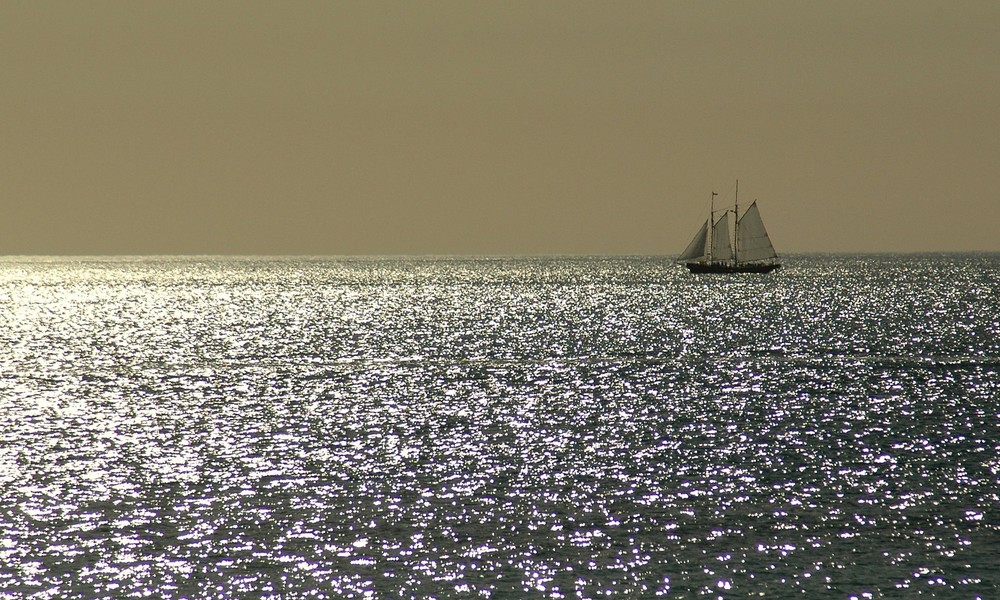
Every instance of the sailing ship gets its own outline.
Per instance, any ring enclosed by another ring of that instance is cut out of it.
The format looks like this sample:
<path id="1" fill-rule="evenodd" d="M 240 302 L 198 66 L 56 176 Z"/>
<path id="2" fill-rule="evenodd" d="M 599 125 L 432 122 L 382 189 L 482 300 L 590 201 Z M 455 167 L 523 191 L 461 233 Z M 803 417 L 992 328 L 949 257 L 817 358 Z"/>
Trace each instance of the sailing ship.
<path id="1" fill-rule="evenodd" d="M 735 207 L 726 211 L 716 220 L 714 205 L 716 192 L 712 192 L 712 199 L 710 216 L 678 259 L 693 273 L 768 273 L 781 267 L 763 223 L 756 201 L 740 216 L 739 211 L 737 182 Z M 734 222 L 730 224 L 730 213 Z M 734 233 L 731 241 L 730 230 Z"/>

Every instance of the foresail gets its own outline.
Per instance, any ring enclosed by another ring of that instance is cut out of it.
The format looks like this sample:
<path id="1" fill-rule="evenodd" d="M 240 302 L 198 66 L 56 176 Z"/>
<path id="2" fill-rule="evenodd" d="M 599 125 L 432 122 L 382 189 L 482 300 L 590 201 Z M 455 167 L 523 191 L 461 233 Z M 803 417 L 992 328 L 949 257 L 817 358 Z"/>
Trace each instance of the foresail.
<path id="1" fill-rule="evenodd" d="M 715 224 L 713 228 L 712 245 L 712 259 L 715 261 L 727 261 L 733 258 L 732 246 L 730 239 L 729 213 L 727 211 Z"/>
<path id="2" fill-rule="evenodd" d="M 677 260 L 694 260 L 704 258 L 706 254 L 707 246 L 707 240 L 708 222 L 706 221 L 702 226 L 694 238 Z"/>
<path id="3" fill-rule="evenodd" d="M 742 262 L 763 260 L 777 257 L 763 223 L 755 201 L 738 222 L 738 260 Z"/>

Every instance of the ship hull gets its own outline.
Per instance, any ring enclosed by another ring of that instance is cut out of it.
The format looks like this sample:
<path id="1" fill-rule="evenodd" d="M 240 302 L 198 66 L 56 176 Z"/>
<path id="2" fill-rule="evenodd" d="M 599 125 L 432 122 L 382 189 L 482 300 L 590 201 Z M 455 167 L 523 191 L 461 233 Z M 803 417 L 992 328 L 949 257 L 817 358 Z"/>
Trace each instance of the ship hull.
<path id="1" fill-rule="evenodd" d="M 740 264 L 710 263 L 687 262 L 686 265 L 690 272 L 694 273 L 717 274 L 740 273 L 769 273 L 779 268 L 782 265 L 775 263 L 753 264 L 752 263 Z"/>

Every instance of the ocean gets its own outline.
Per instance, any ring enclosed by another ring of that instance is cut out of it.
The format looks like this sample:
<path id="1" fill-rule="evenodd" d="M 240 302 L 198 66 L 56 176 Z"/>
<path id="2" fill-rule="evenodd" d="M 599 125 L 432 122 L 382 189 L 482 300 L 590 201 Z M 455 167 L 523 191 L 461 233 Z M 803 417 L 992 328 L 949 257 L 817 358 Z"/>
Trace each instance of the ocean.
<path id="1" fill-rule="evenodd" d="M 786 598 L 998 598 L 1000 587 L 1000 255 L 996 254 L 940 255 L 794 255 L 771 275 L 691 275 L 667 257 L 421 258 L 251 258 L 247 257 L 0 258 L 0 599 L 12 598 Z"/>

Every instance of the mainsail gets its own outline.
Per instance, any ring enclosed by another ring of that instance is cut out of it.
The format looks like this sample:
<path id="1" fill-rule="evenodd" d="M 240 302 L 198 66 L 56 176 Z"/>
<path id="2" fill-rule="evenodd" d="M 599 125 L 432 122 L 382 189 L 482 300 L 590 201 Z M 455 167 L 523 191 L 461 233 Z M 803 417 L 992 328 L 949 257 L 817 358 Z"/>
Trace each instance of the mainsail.
<path id="1" fill-rule="evenodd" d="M 739 262 L 746 262 L 763 260 L 775 258 L 777 254 L 772 246 L 755 201 L 738 221 L 737 226 L 737 243 L 738 251 L 737 258 Z"/>

